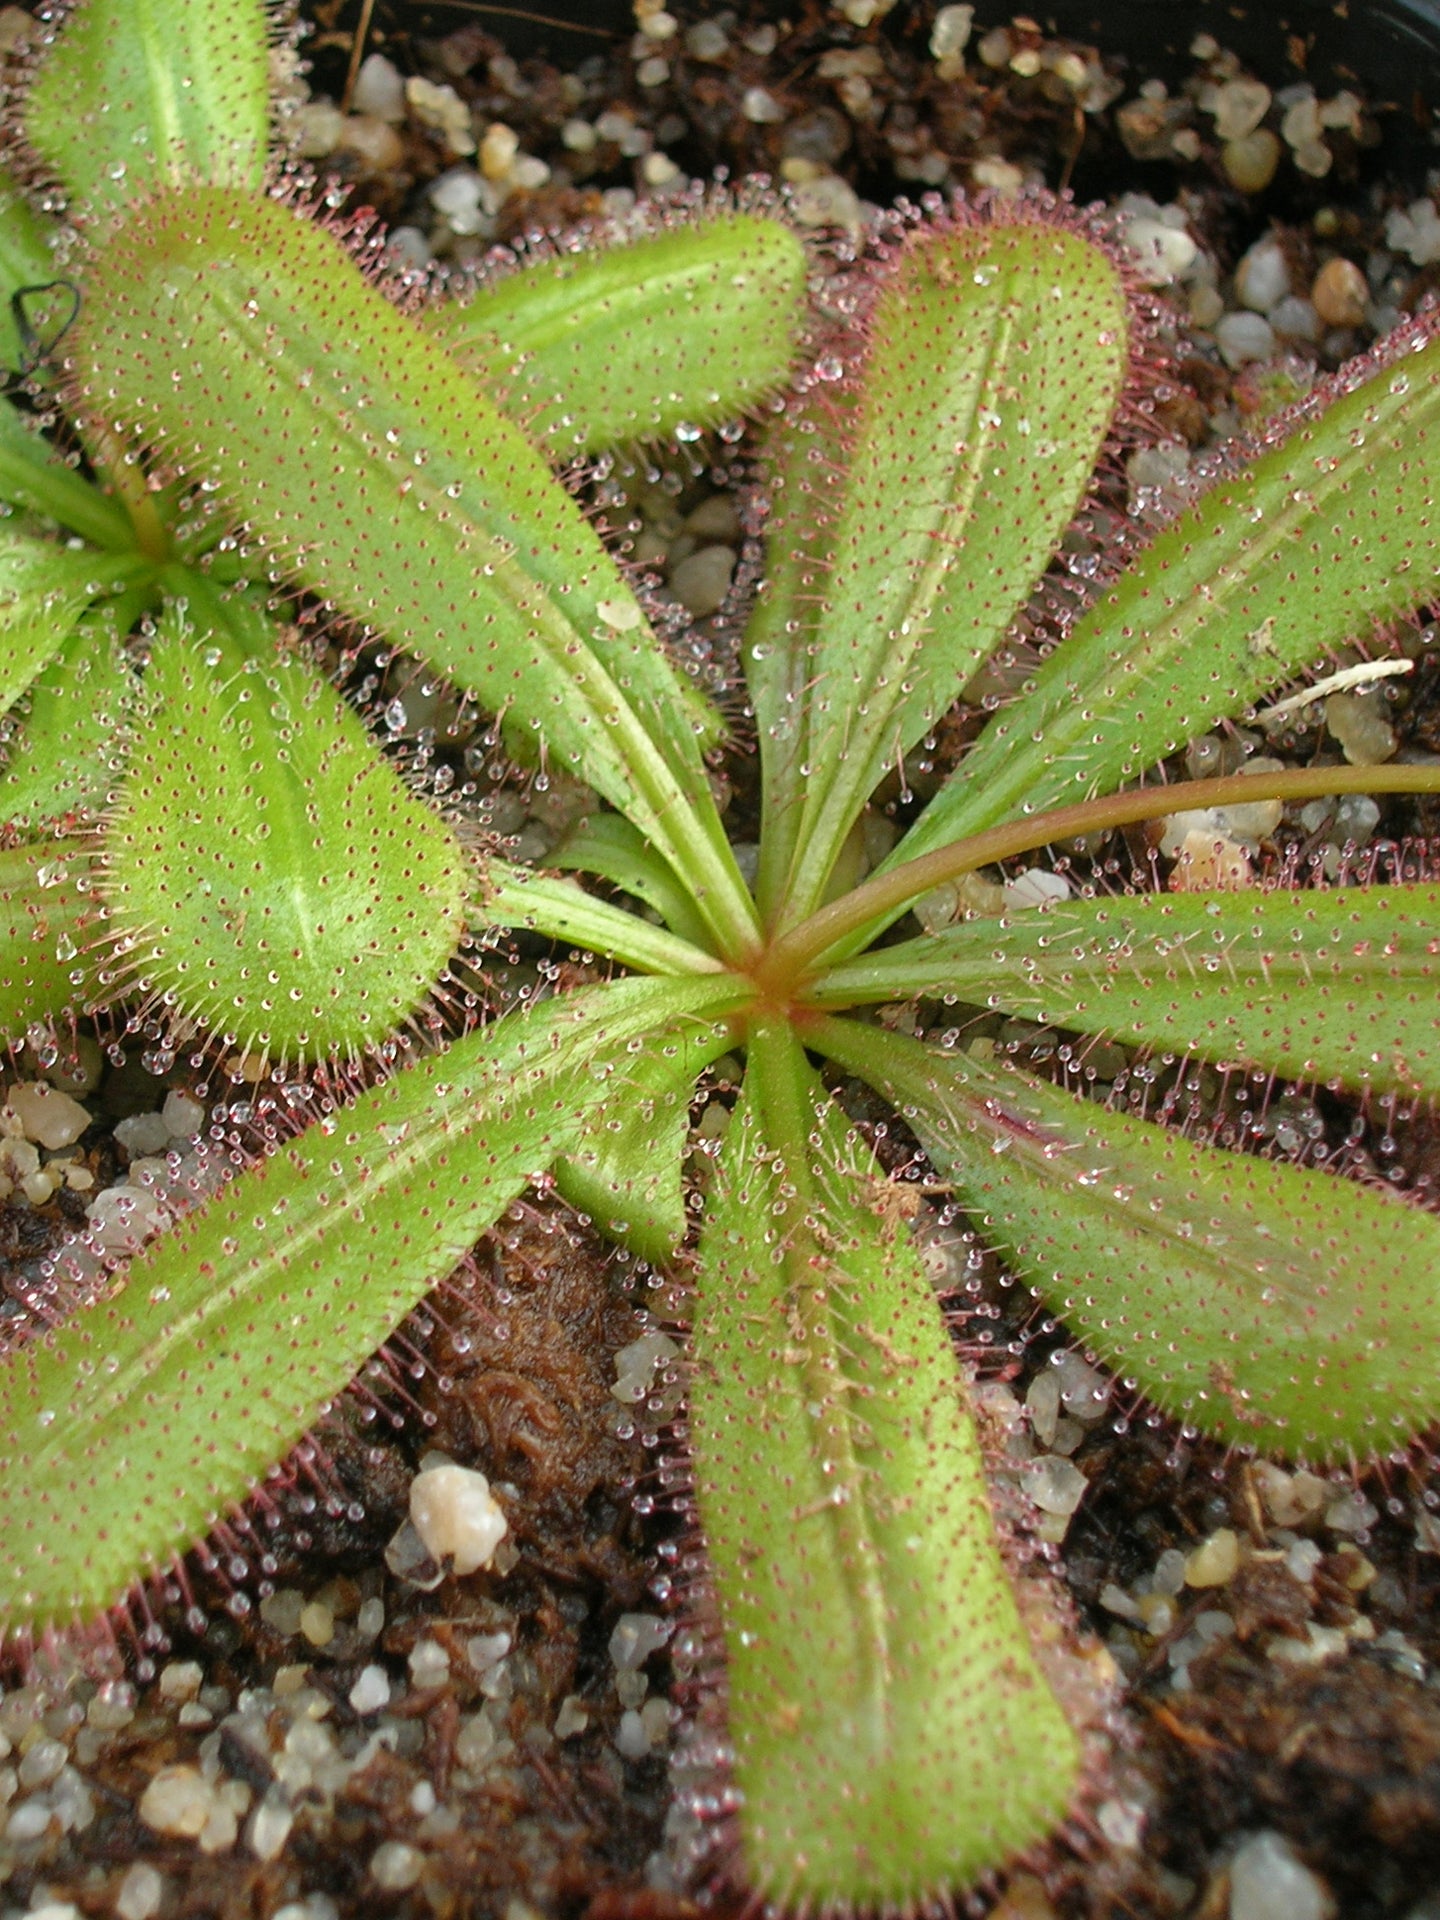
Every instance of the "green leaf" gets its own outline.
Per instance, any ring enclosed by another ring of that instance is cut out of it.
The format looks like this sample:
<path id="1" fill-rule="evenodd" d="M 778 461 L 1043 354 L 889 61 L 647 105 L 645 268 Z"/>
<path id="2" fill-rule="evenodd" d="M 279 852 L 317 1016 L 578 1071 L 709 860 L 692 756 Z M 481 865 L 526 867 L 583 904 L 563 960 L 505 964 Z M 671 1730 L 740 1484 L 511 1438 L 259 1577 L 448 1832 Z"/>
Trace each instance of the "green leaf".
<path id="1" fill-rule="evenodd" d="M 705 941 L 705 927 L 691 900 L 631 821 L 615 814 L 596 814 L 571 831 L 549 857 L 560 868 L 590 873 L 610 882 L 658 912 L 672 931 L 692 944 Z"/>
<path id="2" fill-rule="evenodd" d="M 71 636 L 82 613 L 93 601 L 145 578 L 150 568 L 138 555 L 118 556 L 73 551 L 19 529 L 0 529 L 0 714 L 8 710 Z"/>
<path id="3" fill-rule="evenodd" d="M 197 181 L 259 190 L 264 183 L 269 120 L 268 29 L 263 0 L 78 0 L 27 95 L 23 119 L 28 140 L 77 203 L 116 209 L 149 191 Z"/>
<path id="4" fill-rule="evenodd" d="M 1285 441 L 1220 483 L 1150 543 L 1042 666 L 1026 695 L 992 722 L 962 767 L 886 862 L 889 866 L 1018 814 L 1041 812 L 1119 786 L 1356 635 L 1368 638 L 1375 624 L 1407 612 L 1431 594 L 1440 564 L 1440 526 L 1434 510 L 1440 481 L 1440 340 L 1417 337 L 1417 347 L 1305 419 Z"/>
<path id="5" fill-rule="evenodd" d="M 20 1045 L 31 1026 L 47 1024 L 65 1010 L 85 1001 L 85 994 L 72 983 L 82 949 L 93 935 L 97 914 L 89 888 L 90 860 L 82 842 L 54 838 L 46 842 L 0 849 L 0 1045 Z"/>
<path id="6" fill-rule="evenodd" d="M 72 471 L 41 436 L 29 430 L 10 402 L 0 399 L 0 498 L 7 503 L 53 519 L 103 548 L 119 552 L 134 551 L 135 537 L 125 513 L 80 475 Z"/>
<path id="7" fill-rule="evenodd" d="M 1035 1660 L 996 1541 L 975 1431 L 945 1324 L 887 1182 L 824 1094 L 789 1029 L 768 1025 L 752 1032 L 746 1086 L 723 1145 L 699 1260 L 690 1420 L 697 1493 L 726 1640 L 729 1731 L 743 1803 L 741 1845 L 746 1880 L 758 1895 L 801 1909 L 905 1908 L 971 1880 L 1044 1835 L 1063 1812 L 1077 1781 L 1078 1742 Z"/>
<path id="8" fill-rule="evenodd" d="M 1325 1172 L 1222 1150 L 1080 1099 L 1028 1076 L 847 1021 L 824 1020 L 806 1037 L 897 1105 L 936 1168 L 953 1180 L 983 1231 L 1077 1336 L 1169 1413 L 1225 1440 L 1315 1462 L 1345 1462 L 1402 1448 L 1440 1417 L 1440 1219 L 1397 1195 Z"/>
<path id="9" fill-rule="evenodd" d="M 739 951 L 753 938 L 754 916 L 709 792 L 700 746 L 714 737 L 715 720 L 665 657 L 614 561 L 539 454 L 439 347 L 367 285 L 337 239 L 273 201 L 196 189 L 136 210 L 93 266 L 73 348 L 82 388 L 105 422 L 123 415 L 191 473 L 216 475 L 255 532 L 312 587 L 443 669 L 634 820 L 693 895 L 720 945 Z"/>
<path id="10" fill-rule="evenodd" d="M 163 1565 L 211 1528 L 310 1427 L 378 1345 L 581 1127 L 643 1037 L 693 1029 L 726 1009 L 718 985 L 627 980 L 568 997 L 479 1032 L 401 1071 L 275 1150 L 144 1250 L 104 1295 L 53 1332 L 35 1332 L 0 1364 L 0 1620 L 12 1628 L 64 1623 L 117 1601 L 141 1570 Z"/>
<path id="11" fill-rule="evenodd" d="M 1288 1077 L 1386 1091 L 1440 1094 L 1440 1031 L 1435 1018 L 1440 979 L 1440 887 L 1416 886 L 1140 896 L 1070 901 L 997 920 L 976 920 L 877 952 L 831 970 L 807 997 L 832 1008 L 895 999 L 944 996 L 1128 1042 L 1262 1067 Z"/>
<path id="12" fill-rule="evenodd" d="M 381 1044 L 420 1007 L 458 946 L 470 878 L 458 842 L 437 815 L 409 791 L 336 690 L 304 659 L 278 653 L 274 628 L 265 616 L 239 600 L 225 601 L 199 576 L 172 569 L 167 585 L 184 594 L 190 617 L 165 616 L 145 675 L 148 706 L 105 837 L 105 897 L 130 975 L 139 988 L 159 992 L 185 1016 L 225 1034 L 243 1048 L 289 1060 L 355 1053 Z"/>
<path id="13" fill-rule="evenodd" d="M 672 1258 L 688 1227 L 683 1177 L 689 1129 L 689 1108 L 698 1076 L 733 1045 L 733 1036 L 720 1026 L 694 1036 L 679 1036 L 627 1063 L 622 1082 L 589 1119 L 579 1144 L 554 1162 L 553 1175 L 560 1194 L 606 1235 L 645 1259 L 659 1264 Z"/>
<path id="14" fill-rule="evenodd" d="M 115 622 L 107 606 L 82 617 L 55 657 L 30 685 L 24 718 L 11 741 L 0 783 L 0 820 L 27 833 L 62 817 L 94 816 L 106 806 L 120 775 L 119 759 L 133 725 L 139 697 L 138 676 L 117 637 Z"/>
<path id="15" fill-rule="evenodd" d="M 425 312 L 421 323 L 493 396 L 509 417 L 561 459 L 673 434 L 677 428 L 714 426 L 746 412 L 784 384 L 796 354 L 806 274 L 805 250 L 795 233 L 777 220 L 753 214 L 714 213 L 619 246 L 593 234 L 577 235 L 571 250 L 532 263 L 480 290 L 462 305 L 448 303 Z"/>
<path id="16" fill-rule="evenodd" d="M 785 425 L 773 483 L 778 512 L 770 547 L 804 555 L 786 566 L 783 587 L 763 600 L 744 644 L 766 766 L 768 828 L 789 848 L 783 875 L 773 852 L 763 856 L 762 906 L 774 924 L 789 925 L 817 906 L 846 835 L 881 777 L 925 731 L 1005 634 L 1086 491 L 1126 373 L 1127 298 L 1115 263 L 1081 234 L 1035 221 L 976 223 L 916 233 L 882 287 L 866 325 L 870 351 L 855 386 L 813 381 L 808 405 Z"/>
<path id="17" fill-rule="evenodd" d="M 645 972 L 678 976 L 721 973 L 725 968 L 710 952 L 584 891 L 576 882 L 490 858 L 483 863 L 472 922 L 478 929 L 504 927 L 526 930 L 563 941 Z"/>

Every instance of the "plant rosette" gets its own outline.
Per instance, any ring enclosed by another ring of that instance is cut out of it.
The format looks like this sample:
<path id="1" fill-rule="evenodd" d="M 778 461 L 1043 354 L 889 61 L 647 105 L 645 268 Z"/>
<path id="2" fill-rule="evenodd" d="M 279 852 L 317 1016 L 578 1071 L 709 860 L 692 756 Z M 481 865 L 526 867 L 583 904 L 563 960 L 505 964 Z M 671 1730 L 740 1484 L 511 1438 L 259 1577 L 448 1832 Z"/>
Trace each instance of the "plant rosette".
<path id="1" fill-rule="evenodd" d="M 264 15 L 172 0 L 89 0 L 66 18 L 20 111 L 24 140 L 70 199 L 72 305 L 37 374 L 64 400 L 94 482 L 4 413 L 6 698 L 30 703 L 10 765 L 3 1014 L 13 1042 L 75 1010 L 127 1018 L 169 1048 L 205 1041 L 304 1093 L 297 1126 L 118 1270 L 34 1296 L 0 1369 L 0 1618 L 18 1634 L 90 1618 L 205 1535 L 306 1433 L 408 1313 L 538 1177 L 643 1259 L 693 1263 L 689 1443 L 737 1802 L 731 1870 L 759 1895 L 801 1908 L 902 1908 L 959 1891 L 1054 1831 L 1085 1785 L 1084 1690 L 993 1515 L 968 1383 L 912 1230 L 915 1193 L 891 1182 L 847 1104 L 858 1081 L 895 1110 L 970 1220 L 1044 1306 L 1169 1416 L 1229 1442 L 1320 1465 L 1403 1453 L 1440 1407 L 1435 1214 L 1379 1186 L 1149 1122 L 966 1042 L 958 1006 L 1378 1098 L 1434 1095 L 1440 904 L 1433 884 L 1226 887 L 1218 848 L 1177 893 L 1075 896 L 1041 910 L 970 913 L 998 861 L 1182 811 L 1210 820 L 1261 801 L 1440 789 L 1433 768 L 1308 768 L 1157 785 L 1166 757 L 1428 603 L 1440 550 L 1440 341 L 1420 320 L 1271 427 L 1152 538 L 1127 541 L 1082 610 L 1039 602 L 1053 640 L 1020 690 L 877 860 L 875 794 L 1004 644 L 1094 490 L 1145 359 L 1147 316 L 1100 223 L 1040 195 L 890 219 L 837 281 L 796 373 L 806 258 L 773 213 L 713 208 L 628 247 L 542 258 L 457 308 L 402 312 L 365 270 L 379 236 L 328 221 L 265 174 Z M 628 578 L 553 469 L 576 454 L 753 408 L 794 378 L 766 436 L 765 573 L 737 650 L 761 760 L 758 847 L 742 865 L 710 778 L 721 717 L 665 650 Z M 280 583 L 417 657 L 497 717 L 514 754 L 579 778 L 597 801 L 540 870 L 507 859 L 407 782 L 274 611 Z M 554 941 L 612 974 L 483 1019 L 455 1012 L 466 941 Z M 722 1055 L 745 1063 L 695 1225 L 684 1176 L 692 1092 Z M 16 194 L 5 216 L 11 290 L 56 281 L 45 220 Z M 916 1038 L 876 1008 L 940 1008 L 948 1038 Z M 99 696 L 72 722 L 76 676 Z"/>

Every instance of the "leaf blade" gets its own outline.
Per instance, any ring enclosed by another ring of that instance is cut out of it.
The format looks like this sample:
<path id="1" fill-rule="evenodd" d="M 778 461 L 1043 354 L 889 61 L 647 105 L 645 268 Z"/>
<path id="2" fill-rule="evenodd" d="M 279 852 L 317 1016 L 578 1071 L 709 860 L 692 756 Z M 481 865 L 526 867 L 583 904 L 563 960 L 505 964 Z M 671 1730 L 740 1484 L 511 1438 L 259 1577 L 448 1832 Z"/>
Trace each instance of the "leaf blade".
<path id="1" fill-rule="evenodd" d="M 808 408 L 785 429 L 786 454 L 774 478 L 781 520 L 771 544 L 813 539 L 805 565 L 788 570 L 805 604 L 773 592 L 745 643 L 752 667 L 759 647 L 781 664 L 759 675 L 755 690 L 764 751 L 773 766 L 793 769 L 770 795 L 770 813 L 798 803 L 801 815 L 782 899 L 765 903 L 778 924 L 788 924 L 816 906 L 845 836 L 886 768 L 895 765 L 1003 637 L 1086 490 L 1125 377 L 1128 333 L 1126 296 L 1114 263 L 1078 231 L 1007 216 L 914 235 L 880 292 L 866 329 L 872 343 L 858 394 L 812 385 Z M 805 684 L 803 716 L 782 695 Z M 790 792 L 804 765 L 803 796 Z"/>
<path id="2" fill-rule="evenodd" d="M 747 1083 L 725 1139 L 700 1254 L 691 1409 L 699 1503 L 726 1629 L 729 1728 L 744 1805 L 740 1839 L 748 1881 L 763 1896 L 796 1905 L 903 1906 L 972 1879 L 1046 1831 L 1063 1810 L 1079 1765 L 1076 1739 L 1034 1661 L 996 1545 L 974 1430 L 940 1313 L 903 1224 L 881 1218 L 864 1195 L 880 1190 L 876 1169 L 820 1088 L 794 1039 L 773 1028 L 752 1031 Z"/>
<path id="3" fill-rule="evenodd" d="M 109 1293 L 54 1332 L 27 1339 L 0 1364 L 0 1620 L 9 1625 L 61 1623 L 115 1602 L 141 1569 L 162 1564 L 205 1532 L 307 1429 L 368 1356 L 580 1126 L 642 1035 L 722 1015 L 726 1002 L 713 986 L 630 980 L 545 1005 L 407 1068 L 255 1165 L 140 1254 Z"/>
<path id="4" fill-rule="evenodd" d="M 198 179 L 258 191 L 263 186 L 269 126 L 268 33 L 262 0 L 82 0 L 67 18 L 26 99 L 26 135 L 75 200 L 98 207 L 118 208 L 138 193 Z"/>
<path id="5" fill-rule="evenodd" d="M 1259 1066 L 1291 1078 L 1408 1093 L 1440 1093 L 1440 1039 L 1433 1014 L 1440 975 L 1440 887 L 1421 884 L 1385 888 L 1137 896 L 1068 901 L 994 921 L 976 920 L 885 949 L 831 970 L 813 990 L 815 1003 L 833 1007 L 940 994 L 1134 1044 Z"/>
<path id="6" fill-rule="evenodd" d="M 804 249 L 795 233 L 776 218 L 722 211 L 621 245 L 595 246 L 536 261 L 482 288 L 463 304 L 449 303 L 425 311 L 421 323 L 529 435 L 546 442 L 554 458 L 567 459 L 674 433 L 678 426 L 712 427 L 747 412 L 783 384 L 795 356 L 806 267 Z"/>
<path id="7" fill-rule="evenodd" d="M 136 210 L 105 245 L 74 338 L 81 385 L 107 421 L 124 407 L 147 440 L 159 433 L 187 469 L 219 475 L 267 546 L 321 593 L 434 663 L 636 821 L 691 892 L 721 944 L 738 948 L 752 933 L 755 919 L 711 798 L 700 746 L 714 737 L 716 716 L 670 664 L 613 559 L 534 449 L 449 358 L 367 284 L 336 239 L 273 201 L 198 188 Z"/>
<path id="8" fill-rule="evenodd" d="M 937 1167 L 956 1180 L 987 1234 L 1074 1331 L 1166 1411 L 1228 1441 L 1311 1461 L 1346 1461 L 1402 1447 L 1440 1414 L 1440 1309 L 1432 1279 L 1440 1258 L 1440 1220 L 1401 1198 L 1325 1172 L 1213 1148 L 1078 1098 L 1031 1077 L 845 1021 L 826 1020 L 813 1043 L 896 1102 Z"/>
<path id="9" fill-rule="evenodd" d="M 1440 485 L 1440 341 L 1422 321 L 1400 357 L 1304 419 L 1289 438 L 1218 484 L 1150 543 L 1043 664 L 1028 691 L 987 729 L 961 771 L 931 804 L 886 863 L 890 866 L 1021 812 L 1038 813 L 1133 779 L 1218 720 L 1235 715 L 1272 687 L 1382 620 L 1407 613 L 1423 597 L 1440 561 L 1440 538 L 1431 509 Z"/>

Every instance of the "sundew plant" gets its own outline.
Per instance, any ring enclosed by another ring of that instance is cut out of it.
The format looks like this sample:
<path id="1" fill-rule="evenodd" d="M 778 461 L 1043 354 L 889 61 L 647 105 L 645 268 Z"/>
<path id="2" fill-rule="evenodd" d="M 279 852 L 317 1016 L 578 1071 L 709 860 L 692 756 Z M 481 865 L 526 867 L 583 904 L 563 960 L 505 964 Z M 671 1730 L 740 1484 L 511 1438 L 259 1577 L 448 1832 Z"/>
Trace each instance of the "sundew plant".
<path id="1" fill-rule="evenodd" d="M 1084 1771 L 1066 1686 L 1006 1566 L 962 1369 L 913 1236 L 914 1189 L 895 1189 L 846 1107 L 858 1082 L 896 1110 L 957 1206 L 1068 1330 L 1170 1415 L 1224 1440 L 1320 1464 L 1403 1453 L 1440 1410 L 1437 1220 L 1405 1195 L 1117 1112 L 965 1039 L 967 1010 L 998 1010 L 1093 1037 L 1381 1097 L 1434 1095 L 1440 901 L 1429 883 L 1128 893 L 966 918 L 966 878 L 1021 853 L 1183 809 L 1437 785 L 1427 768 L 1298 769 L 1161 787 L 1153 770 L 1188 741 L 1431 598 L 1439 554 L 1440 346 L 1420 323 L 1343 377 L 1129 557 L 875 865 L 872 797 L 1003 644 L 1090 492 L 1138 359 L 1136 303 L 1093 221 L 1031 199 L 894 221 L 845 280 L 768 432 L 764 578 L 738 649 L 761 758 L 759 850 L 741 866 L 709 777 L 722 720 L 657 639 L 633 586 L 553 469 L 606 446 L 733 418 L 791 378 L 807 263 L 783 222 L 721 209 L 613 251 L 557 251 L 457 305 L 412 316 L 361 270 L 378 240 L 267 174 L 266 21 L 257 4 L 91 0 L 69 14 L 15 116 L 17 164 L 45 193 L 7 191 L 0 247 L 33 414 L 69 416 L 74 466 L 11 404 L 0 416 L 2 698 L 22 716 L 5 770 L 3 1016 L 12 1044 L 100 1011 L 142 1043 L 270 1063 L 304 1119 L 116 1273 L 35 1295 L 0 1367 L 0 1622 L 33 1633 L 93 1617 L 207 1533 L 286 1455 L 414 1306 L 537 1179 L 653 1263 L 685 1253 L 694 1290 L 688 1430 L 737 1791 L 735 1874 L 763 1896 L 804 1907 L 900 1908 L 961 1888 L 1054 1829 Z M 574 774 L 598 799 L 543 872 L 514 863 L 401 775 L 277 612 L 276 588 L 306 595 L 451 681 L 496 716 L 516 758 Z M 467 1019 L 453 969 L 470 943 L 525 937 L 583 957 L 585 983 Z M 721 1055 L 745 1065 L 696 1224 L 684 1181 L 692 1091 Z"/>

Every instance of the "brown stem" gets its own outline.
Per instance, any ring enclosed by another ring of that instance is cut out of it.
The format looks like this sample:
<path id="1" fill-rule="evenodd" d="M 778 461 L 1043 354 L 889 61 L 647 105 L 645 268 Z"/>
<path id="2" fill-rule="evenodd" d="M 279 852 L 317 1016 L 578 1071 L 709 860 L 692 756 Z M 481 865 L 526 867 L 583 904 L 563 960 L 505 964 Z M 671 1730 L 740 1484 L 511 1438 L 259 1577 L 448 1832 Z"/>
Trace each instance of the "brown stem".
<path id="1" fill-rule="evenodd" d="M 810 916 L 774 942 L 753 974 L 763 992 L 787 998 L 836 945 L 875 921 L 892 917 L 933 888 L 982 866 L 1078 835 L 1102 832 L 1179 812 L 1271 799 L 1290 801 L 1350 793 L 1440 792 L 1440 767 L 1401 766 L 1302 769 L 1263 775 L 1241 774 L 1127 791 L 1007 823 L 940 848 L 879 875 Z"/>

